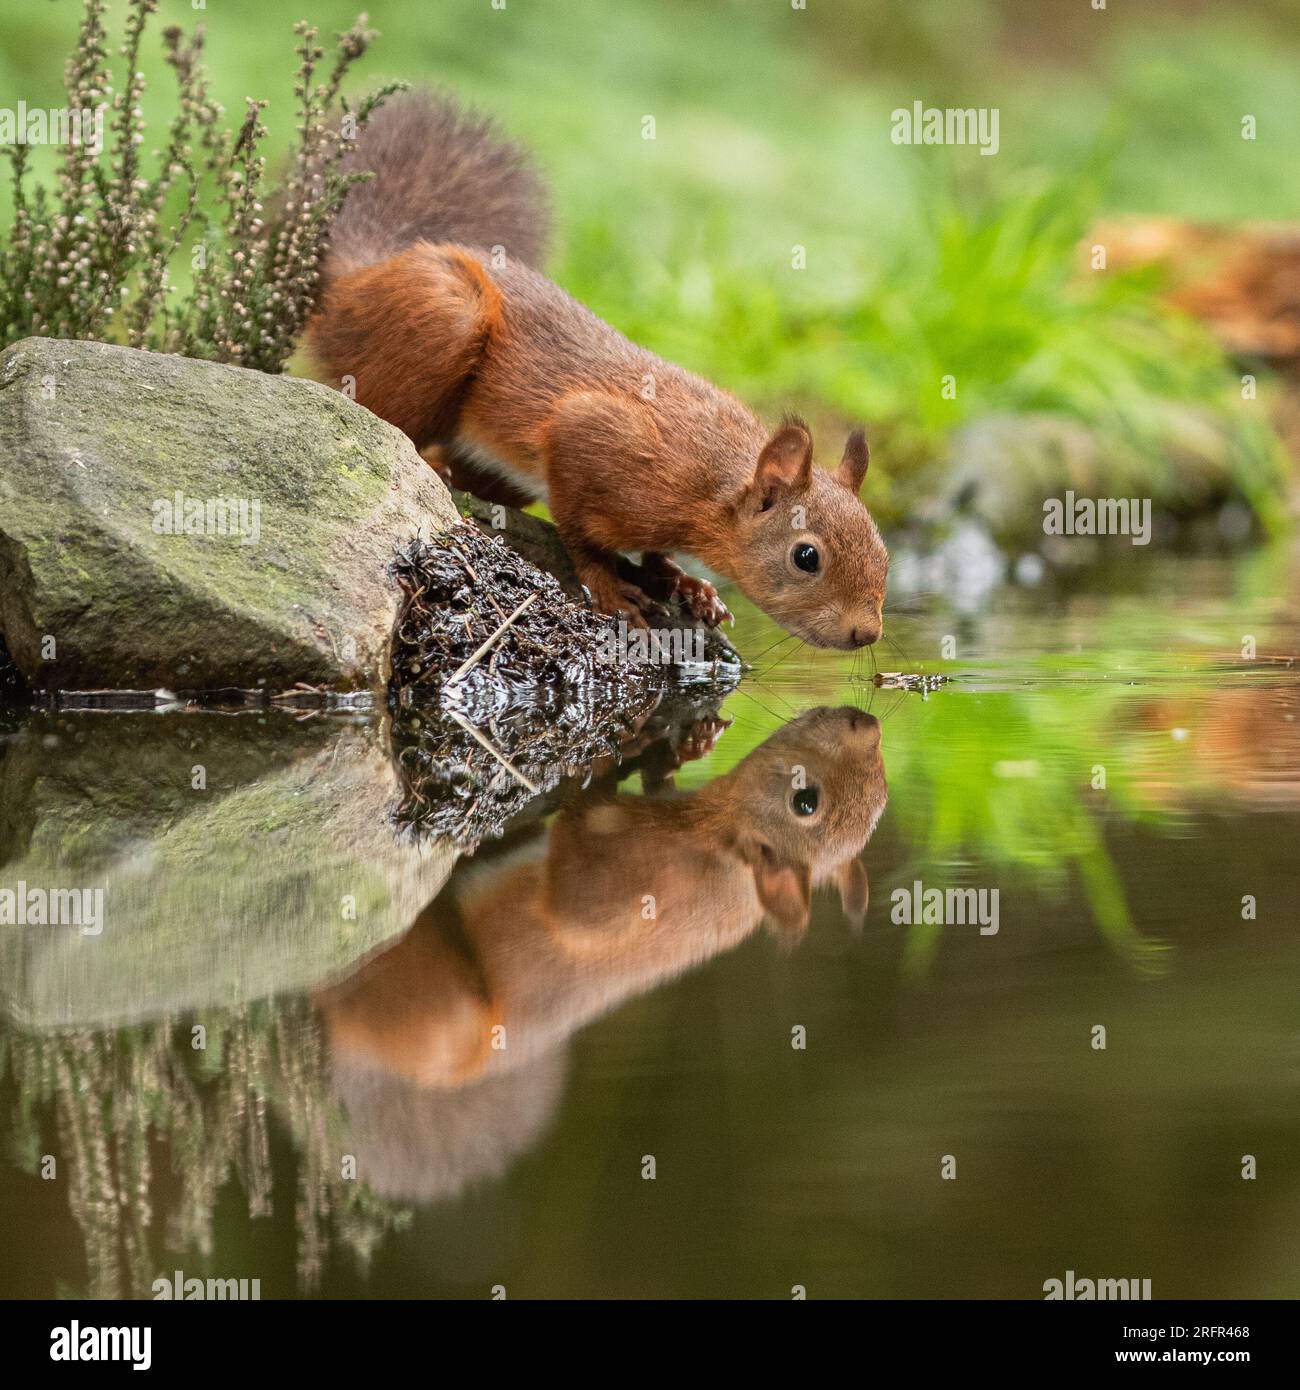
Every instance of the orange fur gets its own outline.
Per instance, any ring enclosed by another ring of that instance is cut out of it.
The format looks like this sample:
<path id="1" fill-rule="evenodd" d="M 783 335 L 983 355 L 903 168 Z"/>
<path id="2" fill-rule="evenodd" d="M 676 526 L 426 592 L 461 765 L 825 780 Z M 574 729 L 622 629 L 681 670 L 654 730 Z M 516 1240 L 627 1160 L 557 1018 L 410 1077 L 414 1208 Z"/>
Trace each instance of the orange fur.
<path id="1" fill-rule="evenodd" d="M 855 431 L 834 474 L 812 467 L 812 438 L 805 424 L 790 420 L 773 433 L 734 396 L 635 345 L 522 260 L 493 247 L 494 226 L 509 227 L 517 241 L 526 221 L 517 151 L 494 143 L 487 126 L 458 123 L 445 109 L 417 101 L 398 108 L 375 150 L 379 184 L 352 219 L 346 204 L 335 235 L 345 250 L 327 264 L 326 289 L 309 329 L 309 345 L 332 381 L 352 380 L 357 401 L 405 431 L 420 448 L 438 444 L 454 477 L 495 480 L 514 497 L 545 495 L 580 576 L 600 608 L 642 623 L 652 603 L 643 589 L 618 578 L 617 551 L 656 555 L 686 550 L 738 586 L 777 621 L 815 645 L 855 648 L 879 637 L 888 556 L 872 518 L 856 495 L 868 467 L 865 439 Z M 449 168 L 473 174 L 421 194 L 402 185 L 404 159 L 429 161 L 425 126 L 450 141 Z M 698 580 L 682 590 L 712 622 L 723 612 L 710 586 Z M 482 239 L 475 246 L 434 238 L 448 221 Z M 436 206 L 452 195 L 482 203 L 477 221 L 467 210 Z M 397 250 L 406 233 L 389 225 L 393 218 L 418 231 Z M 812 571 L 795 559 L 812 551 L 817 563 Z M 458 160 L 457 139 L 470 147 Z"/>
<path id="2" fill-rule="evenodd" d="M 577 795 L 553 820 L 534 855 L 495 866 L 471 860 L 452 880 L 404 939 L 322 1000 L 335 1059 L 379 1069 L 424 1087 L 459 1088 L 485 1077 L 526 1065 L 614 1006 L 739 944 L 766 918 L 783 937 L 796 941 L 807 927 L 813 885 L 835 885 L 849 920 L 859 926 L 867 906 L 867 877 L 860 856 L 883 811 L 887 795 L 878 721 L 854 707 L 812 710 L 785 727 L 726 774 L 693 793 L 630 796 L 599 786 Z M 796 809 L 795 786 L 818 793 L 811 816 Z M 504 1029 L 504 1047 L 492 1047 L 493 1029 Z"/>

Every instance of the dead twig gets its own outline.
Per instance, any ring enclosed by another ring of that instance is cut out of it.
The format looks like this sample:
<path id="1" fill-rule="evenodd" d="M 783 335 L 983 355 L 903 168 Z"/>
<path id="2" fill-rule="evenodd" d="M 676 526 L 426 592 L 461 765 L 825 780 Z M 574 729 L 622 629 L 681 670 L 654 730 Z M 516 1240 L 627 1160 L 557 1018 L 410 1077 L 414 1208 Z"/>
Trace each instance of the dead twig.
<path id="1" fill-rule="evenodd" d="M 478 743 L 509 772 L 533 795 L 539 794 L 539 788 L 519 771 L 494 747 L 492 743 L 459 714 L 454 711 L 449 711 L 452 718 Z"/>
<path id="2" fill-rule="evenodd" d="M 446 683 L 447 687 L 453 685 L 463 677 L 501 637 L 506 631 L 535 599 L 538 596 L 534 593 L 527 596 L 516 608 L 453 674 Z"/>

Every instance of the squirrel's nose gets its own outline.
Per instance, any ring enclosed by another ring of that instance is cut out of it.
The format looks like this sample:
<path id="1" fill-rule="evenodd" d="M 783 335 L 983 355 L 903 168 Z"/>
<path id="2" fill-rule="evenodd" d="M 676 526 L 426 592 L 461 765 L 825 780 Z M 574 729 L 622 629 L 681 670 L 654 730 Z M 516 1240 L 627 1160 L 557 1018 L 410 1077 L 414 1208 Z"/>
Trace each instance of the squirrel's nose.
<path id="1" fill-rule="evenodd" d="M 852 647 L 861 647 L 873 644 L 881 637 L 882 623 L 878 620 L 861 623 L 853 627 L 850 632 L 850 639 Z"/>

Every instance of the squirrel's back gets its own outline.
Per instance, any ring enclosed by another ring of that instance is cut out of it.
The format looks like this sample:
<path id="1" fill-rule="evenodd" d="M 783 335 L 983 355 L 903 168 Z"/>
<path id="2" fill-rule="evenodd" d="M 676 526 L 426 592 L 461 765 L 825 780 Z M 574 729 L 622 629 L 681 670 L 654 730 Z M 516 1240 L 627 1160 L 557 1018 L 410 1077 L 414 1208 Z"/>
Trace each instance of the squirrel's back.
<path id="1" fill-rule="evenodd" d="M 542 179 L 527 149 L 504 138 L 490 119 L 465 110 L 447 95 L 421 89 L 396 96 L 374 112 L 343 165 L 345 172 L 370 171 L 375 177 L 352 188 L 334 222 L 324 265 L 326 282 L 390 258 L 419 240 L 488 249 L 501 245 L 508 257 L 536 267 L 545 258 L 551 218 Z"/>

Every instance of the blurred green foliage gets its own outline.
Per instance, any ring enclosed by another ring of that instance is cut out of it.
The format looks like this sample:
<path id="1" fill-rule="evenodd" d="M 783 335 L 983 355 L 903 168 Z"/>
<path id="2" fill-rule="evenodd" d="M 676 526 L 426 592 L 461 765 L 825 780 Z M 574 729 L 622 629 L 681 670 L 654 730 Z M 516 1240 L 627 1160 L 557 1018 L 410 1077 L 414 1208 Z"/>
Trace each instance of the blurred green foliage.
<path id="1" fill-rule="evenodd" d="M 905 7 L 869 0 L 813 0 L 802 10 L 782 0 L 504 0 L 441 0 L 435 7 L 377 0 L 368 9 L 381 38 L 352 83 L 357 92 L 390 78 L 449 85 L 535 148 L 552 184 L 560 239 L 551 269 L 562 285 L 637 340 L 773 410 L 796 404 L 823 426 L 864 418 L 877 441 L 873 503 L 893 521 L 934 491 L 953 428 L 990 411 L 1054 411 L 1087 422 L 1116 462 L 1116 487 L 1135 474 L 1158 502 L 1171 491 L 1170 460 L 1186 444 L 1189 411 L 1214 420 L 1202 447 L 1221 476 L 1267 522 L 1276 521 L 1284 464 L 1260 411 L 1241 410 L 1236 375 L 1201 330 L 1158 306 L 1151 276 L 1088 273 L 1077 245 L 1097 217 L 1125 211 L 1244 219 L 1292 216 L 1300 137 L 1300 22 L 1285 3 L 1259 0 L 1222 10 L 1179 0 L 1098 11 L 1072 0 L 916 0 Z M 293 21 L 308 18 L 326 35 L 353 22 L 356 0 L 265 0 L 253 9 L 224 0 L 162 0 L 159 24 L 205 25 L 214 94 L 234 113 L 247 97 L 268 98 L 269 151 L 286 151 L 293 138 Z M 61 61 L 76 28 L 76 0 L 47 0 L 0 16 L 0 82 L 30 104 L 58 103 Z M 892 145 L 890 111 L 913 103 L 997 106 L 1002 148 L 994 159 L 975 149 Z M 172 110 L 158 43 L 146 61 L 145 111 L 160 131 Z M 1241 115 L 1257 117 L 1258 139 L 1241 140 Z M 957 378 L 956 399 L 941 395 L 942 377 Z M 643 139 L 643 117 L 655 117 L 655 139 Z"/>

